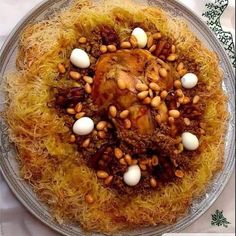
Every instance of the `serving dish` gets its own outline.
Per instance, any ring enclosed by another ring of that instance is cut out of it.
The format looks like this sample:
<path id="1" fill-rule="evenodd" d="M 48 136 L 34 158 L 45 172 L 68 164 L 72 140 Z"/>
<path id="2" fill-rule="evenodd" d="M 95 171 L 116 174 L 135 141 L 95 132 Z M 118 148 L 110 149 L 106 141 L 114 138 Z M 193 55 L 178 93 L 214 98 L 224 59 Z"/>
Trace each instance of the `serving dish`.
<path id="1" fill-rule="evenodd" d="M 38 202 L 36 197 L 22 180 L 17 179 L 18 175 L 17 163 L 14 157 L 14 148 L 8 143 L 7 136 L 6 127 L 2 120 L 1 126 L 2 134 L 1 139 L 2 147 L 2 154 L 4 157 L 1 161 L 3 174 L 11 187 L 21 201 L 30 208 L 30 210 L 44 222 L 65 235 L 79 235 L 80 229 L 70 225 L 59 225 L 54 222 L 49 213 L 46 207 L 42 205 Z M 224 171 L 215 177 L 214 181 L 201 199 L 197 199 L 193 204 L 188 216 L 182 219 L 174 225 L 155 228 L 150 228 L 128 233 L 125 235 L 145 235 L 143 234 L 149 235 L 167 232 L 171 232 L 180 230 L 188 225 L 201 215 L 216 198 L 222 190 L 233 168 L 233 142 L 232 134 L 233 136 L 234 121 L 232 116 L 229 123 L 231 125 L 228 130 L 226 138 L 226 148 L 225 152 L 226 158 Z M 235 96 L 232 91 L 233 85 L 232 79 L 233 75 L 232 69 L 226 56 L 218 43 L 205 26 L 187 10 L 183 8 L 178 4 L 174 2 L 171 2 L 167 4 L 160 1 L 148 1 L 148 4 L 161 6 L 164 10 L 169 12 L 173 15 L 183 17 L 189 24 L 191 28 L 206 45 L 212 50 L 216 51 L 219 55 L 225 78 L 224 83 L 224 87 L 229 97 L 229 110 L 230 114 L 234 109 L 231 96 Z M 17 50 L 17 37 L 16 37 L 25 25 L 31 20 L 37 20 L 44 19 L 50 16 L 55 12 L 63 7 L 66 7 L 70 1 L 59 1 L 51 5 L 53 1 L 48 1 L 43 4 L 22 23 L 10 37 L 3 48 L 2 61 L 3 66 L 1 72 L 3 78 L 15 65 L 15 58 Z M 48 11 L 44 11 L 46 7 Z M 38 17 L 32 18 L 36 16 L 38 13 Z M 4 93 L 2 98 L 4 101 Z"/>

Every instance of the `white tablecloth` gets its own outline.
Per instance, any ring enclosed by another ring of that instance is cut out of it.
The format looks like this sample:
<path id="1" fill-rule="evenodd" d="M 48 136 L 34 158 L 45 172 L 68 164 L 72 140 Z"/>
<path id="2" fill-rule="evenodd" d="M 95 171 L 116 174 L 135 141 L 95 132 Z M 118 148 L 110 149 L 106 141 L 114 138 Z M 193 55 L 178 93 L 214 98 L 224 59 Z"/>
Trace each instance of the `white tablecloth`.
<path id="1" fill-rule="evenodd" d="M 39 220 L 34 217 L 22 206 L 11 192 L 0 174 L 0 236 L 54 236 L 59 234 L 53 231 L 46 226 L 42 224 Z M 235 173 L 234 173 L 225 189 L 218 199 L 204 215 L 199 218 L 196 222 L 183 231 L 187 233 L 213 232 L 224 233 L 235 233 Z M 9 33 L 20 19 L 33 7 L 37 4 L 41 2 L 41 0 L 0 0 L 0 48 Z M 233 36 L 235 35 L 235 0 L 229 0 L 229 4 L 221 18 L 221 23 L 224 30 L 232 32 Z M 201 18 L 204 11 L 205 11 L 205 5 L 208 1 L 213 3 L 216 1 L 204 0 L 179 0 L 184 4 L 196 12 Z M 224 215 L 230 223 L 227 228 L 222 226 L 211 226 L 211 216 L 217 210 L 223 211 Z"/>

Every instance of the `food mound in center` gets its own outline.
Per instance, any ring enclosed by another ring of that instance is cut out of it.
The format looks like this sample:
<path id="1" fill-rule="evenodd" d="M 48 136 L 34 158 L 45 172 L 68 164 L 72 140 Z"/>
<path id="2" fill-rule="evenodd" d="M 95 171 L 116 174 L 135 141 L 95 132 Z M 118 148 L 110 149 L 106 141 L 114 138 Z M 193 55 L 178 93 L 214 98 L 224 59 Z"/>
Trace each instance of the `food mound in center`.
<path id="1" fill-rule="evenodd" d="M 138 91 L 136 89 L 137 84 L 144 85 L 145 87 L 148 81 L 148 74 L 153 73 L 157 77 L 159 73 L 156 73 L 160 67 L 153 56 L 147 51 L 140 49 L 134 50 L 124 50 L 111 54 L 106 54 L 100 58 L 96 66 L 96 71 L 92 95 L 94 103 L 99 106 L 99 111 L 107 111 L 110 105 L 115 105 L 119 111 L 127 110 L 130 120 L 132 124 L 130 134 L 134 135 L 136 131 L 140 134 L 152 134 L 154 130 L 153 122 L 151 116 L 151 111 L 137 96 Z M 122 120 L 114 118 L 113 122 L 116 128 L 121 132 L 125 129 Z M 163 83 L 160 78 L 156 79 L 165 85 L 169 80 L 163 80 Z M 148 91 L 144 92 L 148 94 Z"/>
<path id="2" fill-rule="evenodd" d="M 56 96 L 56 104 L 61 107 L 66 105 L 67 113 L 76 114 L 72 129 L 75 134 L 74 139 L 88 166 L 96 171 L 98 177 L 107 188 L 111 188 L 121 193 L 134 194 L 138 192 L 146 193 L 172 181 L 176 181 L 184 176 L 184 172 L 188 171 L 190 152 L 193 157 L 199 144 L 197 136 L 200 137 L 200 122 L 203 111 L 203 107 L 200 101 L 192 102 L 192 99 L 197 99 L 195 85 L 201 91 L 203 84 L 199 83 L 196 75 L 187 71 L 182 62 L 176 63 L 178 56 L 174 44 L 166 52 L 166 57 L 160 59 L 157 55 L 162 53 L 163 49 L 158 48 L 152 53 L 146 48 L 137 48 L 137 44 L 125 49 L 121 47 L 117 48 L 113 45 L 114 49 L 100 55 L 93 68 L 93 78 L 86 75 L 82 78 L 87 83 L 82 86 L 87 94 L 85 95 L 82 88 L 72 88 L 66 91 L 59 92 Z M 189 81 L 191 89 L 186 89 L 186 97 L 183 92 L 185 84 L 184 80 L 180 81 L 181 74 Z M 76 61 L 76 48 L 71 55 L 71 62 L 79 67 Z M 65 101 L 65 93 L 68 98 L 72 93 L 78 93 L 72 101 Z M 173 40 L 163 37 L 163 42 L 168 45 Z M 192 72 L 198 73 L 197 65 L 193 63 Z M 195 147 L 189 149 L 187 144 L 184 151 L 184 141 Z M 190 117 L 195 128 L 190 127 Z M 183 67 L 179 69 L 177 73 L 177 67 Z M 95 130 L 92 129 L 95 124 Z M 183 131 L 191 131 L 192 133 Z"/>

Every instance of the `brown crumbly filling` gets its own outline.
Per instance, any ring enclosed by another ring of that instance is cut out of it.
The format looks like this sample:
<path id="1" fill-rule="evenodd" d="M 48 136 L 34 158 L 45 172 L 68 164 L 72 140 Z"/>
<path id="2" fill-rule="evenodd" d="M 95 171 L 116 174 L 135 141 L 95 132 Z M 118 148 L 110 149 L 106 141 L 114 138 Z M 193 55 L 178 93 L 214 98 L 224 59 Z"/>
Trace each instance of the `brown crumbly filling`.
<path id="1" fill-rule="evenodd" d="M 68 73 L 68 79 L 73 79 L 77 82 L 78 86 L 67 88 L 56 88 L 54 105 L 58 111 L 65 119 L 65 123 L 71 130 L 71 137 L 69 141 L 76 144 L 87 165 L 97 171 L 105 186 L 112 188 L 120 193 L 135 194 L 139 192 L 147 193 L 154 190 L 171 181 L 178 181 L 191 167 L 191 160 L 198 155 L 198 151 L 184 151 L 180 136 L 185 131 L 189 131 L 199 137 L 204 134 L 204 125 L 201 121 L 204 110 L 204 102 L 195 95 L 202 97 L 206 89 L 204 83 L 200 82 L 195 88 L 187 90 L 182 88 L 180 81 L 181 76 L 188 72 L 199 73 L 199 66 L 192 60 L 178 52 L 172 39 L 162 35 L 158 31 L 149 33 L 148 47 L 144 49 L 138 49 L 132 37 L 121 43 L 118 36 L 112 27 L 103 25 L 97 28 L 93 38 L 85 40 L 81 39 L 78 46 L 90 54 L 91 64 L 90 69 L 78 69 L 72 65 L 64 71 L 62 65 L 58 67 L 61 74 Z M 91 117 L 97 127 L 91 134 L 84 136 L 79 136 L 72 133 L 72 127 L 75 120 L 83 116 Z M 138 164 L 142 171 L 142 179 L 136 187 L 128 187 L 123 180 L 123 175 L 126 171 L 128 166 L 134 164 Z M 135 81 L 130 79 L 129 75 L 138 78 L 134 85 L 130 85 Z M 126 81 L 131 83 L 125 86 L 123 78 L 127 76 Z M 127 63 L 122 64 L 126 57 Z M 110 93 L 115 94 L 111 99 Z"/>

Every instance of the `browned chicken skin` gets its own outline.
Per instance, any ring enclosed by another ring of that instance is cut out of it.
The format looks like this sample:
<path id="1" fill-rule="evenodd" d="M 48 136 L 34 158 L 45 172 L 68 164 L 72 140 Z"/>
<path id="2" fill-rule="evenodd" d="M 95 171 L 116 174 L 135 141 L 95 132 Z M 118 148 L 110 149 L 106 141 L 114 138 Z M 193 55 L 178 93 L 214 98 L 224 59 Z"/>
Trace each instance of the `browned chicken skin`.
<path id="1" fill-rule="evenodd" d="M 110 105 L 114 105 L 121 111 L 127 108 L 130 112 L 130 118 L 132 125 L 132 129 L 137 131 L 141 134 L 152 134 L 154 131 L 154 121 L 152 120 L 150 108 L 142 103 L 137 96 L 138 91 L 135 89 L 136 83 L 144 83 L 148 84 L 148 80 L 155 80 L 160 87 L 164 89 L 170 89 L 173 85 L 173 80 L 170 75 L 164 79 L 159 76 L 158 71 L 161 66 L 157 62 L 156 58 L 152 54 L 145 50 L 139 49 L 135 49 L 133 50 L 120 50 L 115 53 L 106 54 L 102 56 L 97 63 L 92 94 L 94 103 L 98 105 L 101 111 L 105 110 L 107 111 Z M 118 86 L 118 80 L 122 81 L 126 88 L 121 90 Z M 119 121 L 115 119 L 113 121 L 116 127 L 119 128 Z"/>

